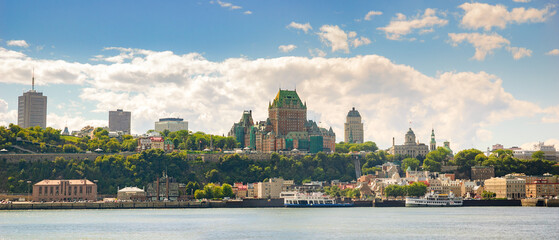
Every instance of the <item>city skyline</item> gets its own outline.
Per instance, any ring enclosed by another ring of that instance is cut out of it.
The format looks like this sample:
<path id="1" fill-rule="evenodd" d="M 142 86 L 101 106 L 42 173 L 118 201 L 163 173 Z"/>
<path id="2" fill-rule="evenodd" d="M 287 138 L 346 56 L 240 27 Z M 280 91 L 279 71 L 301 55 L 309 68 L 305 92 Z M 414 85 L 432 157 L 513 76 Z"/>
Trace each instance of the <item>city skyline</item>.
<path id="1" fill-rule="evenodd" d="M 71 130 L 78 130 L 85 125 L 108 126 L 108 110 L 120 109 L 132 112 L 132 133 L 142 133 L 152 128 L 158 118 L 180 117 L 188 121 L 190 130 L 225 135 L 242 110 L 251 110 L 255 119 L 266 119 L 268 102 L 278 89 L 296 89 L 308 107 L 308 119 L 333 128 L 337 136 L 336 142 L 343 141 L 345 116 L 353 106 L 360 111 L 364 125 L 364 141 L 375 141 L 382 150 L 390 147 L 394 136 L 398 145 L 404 142 L 403 136 L 410 126 L 420 142 L 428 144 L 433 127 L 439 144 L 448 139 L 454 150 L 473 148 L 483 150 L 498 142 L 508 147 L 541 141 L 559 146 L 559 100 L 557 96 L 559 69 L 559 25 L 557 1 L 484 1 L 465 3 L 441 1 L 356 2 L 348 3 L 314 1 L 304 2 L 215 1 L 151 3 L 147 2 L 98 2 L 94 3 L 22 1 L 15 2 L 0 1 L 0 121 L 0 126 L 17 122 L 17 96 L 30 89 L 32 69 L 35 68 L 36 89 L 49 98 L 47 126 L 63 129 L 66 123 Z"/>

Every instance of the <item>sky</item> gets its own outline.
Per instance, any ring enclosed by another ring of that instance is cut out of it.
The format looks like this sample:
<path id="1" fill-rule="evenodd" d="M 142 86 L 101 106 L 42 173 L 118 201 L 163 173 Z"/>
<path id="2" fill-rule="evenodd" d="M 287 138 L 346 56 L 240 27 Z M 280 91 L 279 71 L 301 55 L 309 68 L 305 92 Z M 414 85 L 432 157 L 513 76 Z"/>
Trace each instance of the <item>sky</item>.
<path id="1" fill-rule="evenodd" d="M 390 148 L 393 136 L 397 144 L 403 144 L 405 134 L 411 126 L 420 142 L 427 143 L 434 128 L 438 144 L 448 140 L 455 151 L 472 148 L 484 150 L 496 143 L 527 148 L 540 141 L 559 146 L 559 1 L 513 0 L 468 2 L 443 0 L 377 1 L 31 1 L 0 1 L 0 126 L 17 122 L 17 97 L 29 90 L 33 71 L 37 90 L 48 97 L 47 126 L 62 129 L 78 130 L 87 125 L 108 126 L 108 110 L 122 109 L 132 112 L 132 133 L 141 134 L 154 127 L 154 122 L 163 117 L 180 117 L 189 122 L 189 130 L 224 135 L 240 120 L 243 110 L 251 110 L 256 121 L 267 119 L 267 105 L 280 89 L 296 89 L 301 99 L 307 103 L 309 119 L 335 131 L 337 141 L 343 141 L 343 125 L 348 112 L 354 106 L 362 115 L 366 141 L 374 141 L 382 149 Z"/>

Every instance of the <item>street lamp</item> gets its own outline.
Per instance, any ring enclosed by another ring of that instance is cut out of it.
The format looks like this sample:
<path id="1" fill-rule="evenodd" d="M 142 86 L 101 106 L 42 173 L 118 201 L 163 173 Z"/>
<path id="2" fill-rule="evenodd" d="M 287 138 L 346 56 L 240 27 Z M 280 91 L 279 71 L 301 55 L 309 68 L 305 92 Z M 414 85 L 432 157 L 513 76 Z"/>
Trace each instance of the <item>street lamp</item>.
<path id="1" fill-rule="evenodd" d="M 28 191 L 27 196 L 29 199 L 30 195 L 30 187 L 31 181 L 27 180 L 29 181 L 26 181 L 28 185 Z"/>

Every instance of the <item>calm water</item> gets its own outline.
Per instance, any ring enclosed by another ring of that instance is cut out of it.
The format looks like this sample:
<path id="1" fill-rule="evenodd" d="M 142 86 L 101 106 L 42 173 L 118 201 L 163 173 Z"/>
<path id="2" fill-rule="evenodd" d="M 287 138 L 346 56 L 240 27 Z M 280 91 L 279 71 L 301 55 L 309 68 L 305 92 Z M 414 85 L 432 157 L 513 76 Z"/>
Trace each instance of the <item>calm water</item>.
<path id="1" fill-rule="evenodd" d="M 22 211 L 0 211 L 0 239 L 469 239 L 473 238 L 496 239 L 559 239 L 559 208 L 529 207 L 463 207 L 461 208 L 342 208 L 320 209 L 145 209 L 119 210 L 44 210 Z"/>

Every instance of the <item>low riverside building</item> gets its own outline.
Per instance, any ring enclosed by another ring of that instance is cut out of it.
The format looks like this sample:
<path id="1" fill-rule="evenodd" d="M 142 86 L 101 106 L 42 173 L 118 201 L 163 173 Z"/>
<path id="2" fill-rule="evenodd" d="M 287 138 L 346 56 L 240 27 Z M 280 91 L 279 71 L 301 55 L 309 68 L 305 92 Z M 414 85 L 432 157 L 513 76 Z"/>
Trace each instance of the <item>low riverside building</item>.
<path id="1" fill-rule="evenodd" d="M 145 201 L 146 199 L 146 192 L 142 189 L 135 187 L 124 187 L 126 188 L 119 189 L 117 195 L 117 199 L 120 201 Z"/>
<path id="2" fill-rule="evenodd" d="M 165 176 L 161 178 L 157 178 L 153 183 L 148 183 L 147 188 L 147 200 L 154 201 L 174 201 L 178 200 L 180 192 L 179 189 L 180 185 L 175 179 Z"/>
<path id="3" fill-rule="evenodd" d="M 258 198 L 279 198 L 281 191 L 282 193 L 284 179 L 280 178 L 272 178 L 267 181 L 258 183 Z"/>
<path id="4" fill-rule="evenodd" d="M 78 179 L 76 180 L 43 180 L 33 185 L 33 202 L 52 201 L 60 202 L 73 201 L 97 201 L 97 185 L 94 183 L 86 179 Z"/>
<path id="5" fill-rule="evenodd" d="M 531 198 L 538 198 L 555 197 L 559 195 L 559 181 L 558 177 L 550 174 L 545 174 L 542 176 L 526 176 L 526 197 Z"/>
<path id="6" fill-rule="evenodd" d="M 491 178 L 486 180 L 484 185 L 485 191 L 492 192 L 496 194 L 496 198 L 519 199 L 526 198 L 526 180 L 510 174 L 509 174 L 504 177 L 495 178 Z"/>

